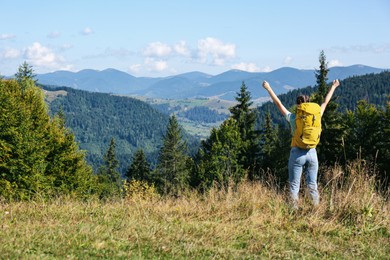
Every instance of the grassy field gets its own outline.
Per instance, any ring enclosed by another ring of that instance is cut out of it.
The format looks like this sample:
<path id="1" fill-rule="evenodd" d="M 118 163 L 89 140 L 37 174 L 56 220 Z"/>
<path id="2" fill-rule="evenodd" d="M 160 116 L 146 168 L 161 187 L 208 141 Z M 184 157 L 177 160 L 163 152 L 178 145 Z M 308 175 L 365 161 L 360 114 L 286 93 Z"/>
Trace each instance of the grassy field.
<path id="1" fill-rule="evenodd" d="M 215 99 L 200 98 L 176 100 L 170 99 L 158 99 L 154 98 L 134 97 L 136 98 L 153 105 L 158 105 L 165 104 L 169 106 L 176 114 L 180 114 L 180 112 L 184 112 L 185 110 L 200 106 L 203 106 L 223 114 L 230 115 L 229 108 L 235 105 L 237 103 L 234 101 Z M 223 121 L 212 123 L 203 123 L 192 121 L 186 118 L 179 116 L 177 118 L 180 124 L 188 133 L 201 139 L 206 139 L 210 134 L 211 129 L 214 127 L 218 128 Z"/>
<path id="2" fill-rule="evenodd" d="M 337 167 L 325 170 L 322 177 L 328 180 L 321 188 L 322 200 L 319 207 L 313 208 L 307 200 L 304 193 L 300 209 L 296 211 L 291 210 L 286 202 L 286 193 L 275 190 L 271 184 L 251 183 L 244 183 L 233 189 L 223 191 L 212 189 L 209 193 L 201 195 L 193 192 L 178 198 L 163 198 L 151 192 L 134 192 L 125 198 L 102 201 L 95 199 L 84 201 L 67 198 L 21 202 L 0 202 L 1 235 L 0 240 L 0 254 L 2 259 L 92 259 L 96 258 L 119 259 L 261 259 L 265 258 L 352 259 L 389 259 L 390 254 L 389 211 L 389 202 L 372 187 L 372 179 L 364 176 L 364 169 L 355 166 L 347 174 Z"/>

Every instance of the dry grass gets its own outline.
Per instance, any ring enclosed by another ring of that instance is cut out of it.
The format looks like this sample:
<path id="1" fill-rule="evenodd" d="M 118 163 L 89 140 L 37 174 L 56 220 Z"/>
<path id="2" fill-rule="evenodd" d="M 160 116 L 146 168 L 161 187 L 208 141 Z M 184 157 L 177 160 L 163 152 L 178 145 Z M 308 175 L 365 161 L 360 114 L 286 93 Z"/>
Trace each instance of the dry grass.
<path id="1" fill-rule="evenodd" d="M 321 188 L 322 200 L 320 207 L 314 208 L 304 199 L 300 210 L 292 211 L 286 203 L 285 194 L 281 194 L 268 185 L 244 183 L 235 190 L 221 191 L 213 189 L 207 194 L 202 195 L 194 193 L 178 198 L 162 198 L 158 196 L 148 196 L 143 192 L 140 197 L 134 192 L 127 198 L 103 202 L 96 199 L 82 202 L 67 198 L 45 201 L 0 203 L 1 234 L 0 239 L 0 255 L 4 258 L 51 259 L 55 258 L 86 259 L 94 258 L 153 259 L 214 259 L 299 258 L 375 258 L 384 259 L 390 256 L 389 205 L 387 200 L 373 189 L 373 180 L 364 176 L 365 169 L 355 164 L 344 173 L 339 166 L 326 170 L 327 185 Z"/>

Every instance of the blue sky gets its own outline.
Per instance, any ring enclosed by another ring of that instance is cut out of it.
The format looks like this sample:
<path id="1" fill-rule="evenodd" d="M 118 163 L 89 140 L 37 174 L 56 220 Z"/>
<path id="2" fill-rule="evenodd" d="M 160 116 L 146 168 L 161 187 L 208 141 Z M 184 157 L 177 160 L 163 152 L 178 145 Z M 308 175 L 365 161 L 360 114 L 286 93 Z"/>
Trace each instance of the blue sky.
<path id="1" fill-rule="evenodd" d="M 325 51 L 329 67 L 361 64 L 381 68 L 390 68 L 390 0 L 329 0 L 325 1 L 309 0 L 274 0 L 270 1 L 260 0 L 223 1 L 217 0 L 142 0 L 137 1 L 123 0 L 102 1 L 98 0 L 72 0 L 64 1 L 42 0 L 2 0 L 0 22 L 0 75 L 13 75 L 20 64 L 26 61 L 33 66 L 36 73 L 44 73 L 59 70 L 78 71 L 84 69 L 102 70 L 112 68 L 127 72 L 135 76 L 155 77 L 173 75 L 193 71 L 199 71 L 215 75 L 231 69 L 239 69 L 253 72 L 270 71 L 287 66 L 302 69 L 313 69 L 318 67 L 318 57 L 321 50 Z"/>

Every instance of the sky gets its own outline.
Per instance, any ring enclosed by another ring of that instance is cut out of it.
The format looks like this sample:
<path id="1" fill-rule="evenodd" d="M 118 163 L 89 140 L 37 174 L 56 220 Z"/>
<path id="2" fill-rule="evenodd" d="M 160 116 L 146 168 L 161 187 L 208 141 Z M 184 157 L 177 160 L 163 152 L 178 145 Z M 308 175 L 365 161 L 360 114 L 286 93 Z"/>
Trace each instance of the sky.
<path id="1" fill-rule="evenodd" d="M 13 75 L 25 60 L 39 74 L 60 70 L 79 71 L 85 69 L 103 70 L 111 68 L 126 72 L 138 77 L 162 77 L 195 71 L 216 75 L 232 69 L 237 69 L 252 72 L 268 72 L 283 67 L 292 67 L 300 69 L 314 69 L 319 67 L 319 54 L 323 49 L 329 67 L 360 64 L 385 69 L 390 68 L 390 0 L 293 0 L 242 0 L 238 1 L 228 0 L 132 0 L 69 0 L 65 1 L 45 0 L 1 0 L 0 31 L 0 75 L 7 76 Z"/>

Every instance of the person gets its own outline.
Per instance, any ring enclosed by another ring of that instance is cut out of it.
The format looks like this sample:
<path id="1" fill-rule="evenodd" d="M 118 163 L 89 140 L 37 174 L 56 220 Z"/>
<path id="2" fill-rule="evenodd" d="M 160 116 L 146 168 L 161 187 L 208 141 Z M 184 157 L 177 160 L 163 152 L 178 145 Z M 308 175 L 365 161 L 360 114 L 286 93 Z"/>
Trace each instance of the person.
<path id="1" fill-rule="evenodd" d="M 292 205 L 294 209 L 298 209 L 298 198 L 302 173 L 305 169 L 307 184 L 312 201 L 316 207 L 319 203 L 319 196 L 317 186 L 318 164 L 318 160 L 317 153 L 315 148 L 303 149 L 296 146 L 294 141 L 292 141 L 288 165 L 289 181 L 289 189 L 290 197 L 292 201 Z M 294 137 L 295 127 L 296 126 L 295 121 L 296 115 L 287 110 L 276 95 L 267 81 L 264 81 L 262 85 L 266 89 L 274 103 L 282 114 L 290 124 L 292 136 Z M 320 107 L 321 118 L 335 90 L 340 84 L 336 78 L 333 83 Z M 301 95 L 296 98 L 296 103 L 298 107 L 303 103 L 310 102 L 309 96 Z"/>

